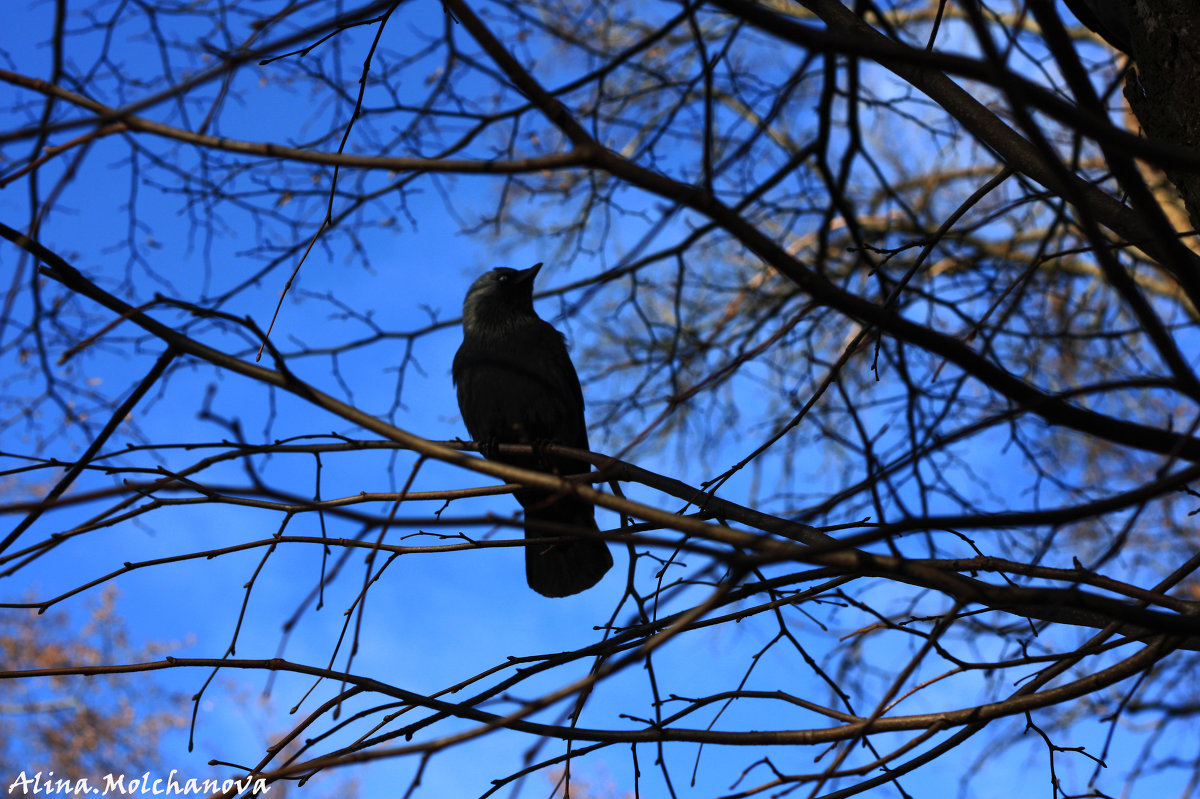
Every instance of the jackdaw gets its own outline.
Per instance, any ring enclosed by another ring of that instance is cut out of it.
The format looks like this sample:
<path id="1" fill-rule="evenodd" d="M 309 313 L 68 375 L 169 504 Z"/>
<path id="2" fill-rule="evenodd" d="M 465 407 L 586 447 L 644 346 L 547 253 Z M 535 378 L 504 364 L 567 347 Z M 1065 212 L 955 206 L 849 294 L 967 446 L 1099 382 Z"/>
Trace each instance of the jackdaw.
<path id="1" fill-rule="evenodd" d="M 525 270 L 500 267 L 481 275 L 470 287 L 463 306 L 463 343 L 453 360 L 452 370 L 460 411 L 471 437 L 481 445 L 485 458 L 560 475 L 581 474 L 591 470 L 587 461 L 549 454 L 543 446 L 549 442 L 589 450 L 581 386 L 561 333 L 534 312 L 531 289 L 541 263 Z M 542 525 L 547 523 L 597 531 L 593 505 L 568 489 L 557 492 L 523 487 L 513 493 L 525 510 L 525 538 L 565 537 L 561 541 L 528 545 L 525 551 L 526 575 L 529 586 L 542 595 L 553 597 L 572 595 L 593 586 L 614 563 L 605 541 L 599 538 L 571 537 Z M 532 455 L 499 454 L 496 444 L 527 444 L 533 446 Z"/>

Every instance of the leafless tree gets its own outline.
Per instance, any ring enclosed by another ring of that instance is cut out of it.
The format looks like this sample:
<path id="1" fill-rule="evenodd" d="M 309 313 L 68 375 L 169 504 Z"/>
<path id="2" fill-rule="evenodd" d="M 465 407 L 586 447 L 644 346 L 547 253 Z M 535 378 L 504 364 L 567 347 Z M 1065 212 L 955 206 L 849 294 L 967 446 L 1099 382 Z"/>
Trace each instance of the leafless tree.
<path id="1" fill-rule="evenodd" d="M 1194 524 L 1200 468 L 1198 103 L 1200 10 L 1189 0 L 1122 1 L 1133 53 L 1118 54 L 1051 0 L 613 2 L 140 2 L 69 6 L 60 0 L 4 33 L 3 260 L 9 269 L 3 336 L 8 533 L 0 557 L 11 612 L 43 611 L 128 581 L 173 610 L 181 636 L 208 619 L 194 655 L 4 671 L 5 679 L 182 671 L 195 678 L 194 724 L 218 723 L 215 676 L 250 673 L 297 710 L 290 729 L 262 751 L 227 755 L 222 765 L 271 784 L 370 763 L 401 769 L 408 796 L 457 771 L 480 796 L 604 784 L 636 796 L 912 795 L 915 785 L 1029 784 L 1046 796 L 1109 795 L 1147 785 L 1186 796 L 1200 780 L 1194 730 L 1200 715 L 1200 556 Z M 482 460 L 455 417 L 448 374 L 462 292 L 481 268 L 548 262 L 539 308 L 567 331 L 585 384 L 595 472 L 575 481 Z M 621 571 L 576 600 L 541 600 L 522 586 L 514 485 L 577 492 L 596 503 Z"/>

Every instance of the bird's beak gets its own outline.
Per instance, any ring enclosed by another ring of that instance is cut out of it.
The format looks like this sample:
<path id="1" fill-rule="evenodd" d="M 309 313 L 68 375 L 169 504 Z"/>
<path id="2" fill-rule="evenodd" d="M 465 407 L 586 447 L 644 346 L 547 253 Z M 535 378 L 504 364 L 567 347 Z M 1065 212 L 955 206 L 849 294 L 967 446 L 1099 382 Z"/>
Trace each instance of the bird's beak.
<path id="1" fill-rule="evenodd" d="M 516 277 L 517 284 L 532 283 L 534 279 L 543 265 L 541 261 L 533 266 L 525 270 L 518 271 Z"/>

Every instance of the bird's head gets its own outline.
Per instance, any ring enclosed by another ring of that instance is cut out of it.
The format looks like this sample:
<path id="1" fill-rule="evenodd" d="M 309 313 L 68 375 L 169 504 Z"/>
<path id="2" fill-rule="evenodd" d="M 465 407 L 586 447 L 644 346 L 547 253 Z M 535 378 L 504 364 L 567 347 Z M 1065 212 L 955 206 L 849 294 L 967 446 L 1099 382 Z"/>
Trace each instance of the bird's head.
<path id="1" fill-rule="evenodd" d="M 527 269 L 519 270 L 506 267 L 499 267 L 483 274 L 474 281 L 467 293 L 463 308 L 463 329 L 469 334 L 478 329 L 502 325 L 507 321 L 524 317 L 537 317 L 532 305 L 533 282 L 543 264 L 539 263 Z"/>

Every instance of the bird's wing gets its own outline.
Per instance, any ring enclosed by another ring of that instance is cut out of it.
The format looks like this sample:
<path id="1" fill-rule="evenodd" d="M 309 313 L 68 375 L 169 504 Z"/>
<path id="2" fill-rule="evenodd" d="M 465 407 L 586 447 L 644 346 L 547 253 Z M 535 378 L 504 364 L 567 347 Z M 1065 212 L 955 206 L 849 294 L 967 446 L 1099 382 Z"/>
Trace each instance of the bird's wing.
<path id="1" fill-rule="evenodd" d="M 583 448 L 588 447 L 581 388 L 561 335 L 548 324 L 542 323 L 496 343 L 466 339 L 455 357 L 452 369 L 460 407 L 468 430 L 475 439 L 508 442 L 545 440 Z"/>
<path id="2" fill-rule="evenodd" d="M 585 403 L 579 378 L 566 346 L 564 336 L 546 322 L 542 337 L 546 346 L 537 348 L 544 362 L 540 364 L 539 373 L 547 376 L 547 382 L 561 404 L 561 415 L 560 428 L 554 438 L 558 443 L 583 449 L 589 449 L 585 412 Z"/>

